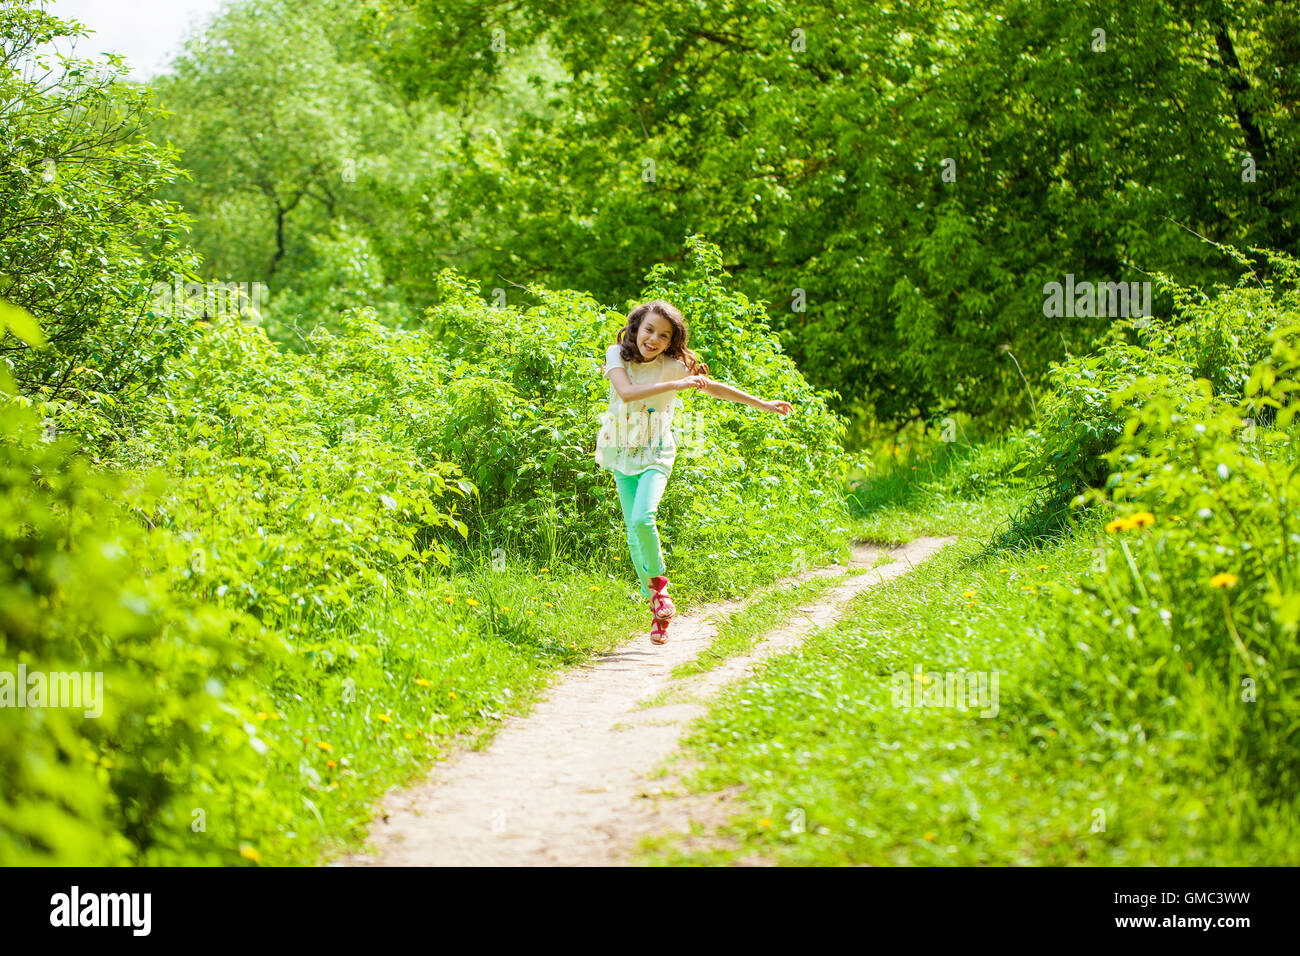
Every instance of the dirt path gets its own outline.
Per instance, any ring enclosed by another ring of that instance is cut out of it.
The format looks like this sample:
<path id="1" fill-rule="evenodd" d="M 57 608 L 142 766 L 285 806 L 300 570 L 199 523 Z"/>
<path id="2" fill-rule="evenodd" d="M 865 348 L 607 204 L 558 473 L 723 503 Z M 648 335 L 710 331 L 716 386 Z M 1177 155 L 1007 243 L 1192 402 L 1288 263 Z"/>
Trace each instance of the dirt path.
<path id="1" fill-rule="evenodd" d="M 667 830 L 684 830 L 690 819 L 719 812 L 699 798 L 649 799 L 668 786 L 664 779 L 649 776 L 675 749 L 688 724 L 706 712 L 708 700 L 726 685 L 744 677 L 762 658 L 794 649 L 812 630 L 830 625 L 842 615 L 841 604 L 868 587 L 904 573 L 954 539 L 922 538 L 890 551 L 896 561 L 849 578 L 796 612 L 791 622 L 768 633 L 752 651 L 696 676 L 672 681 L 670 671 L 708 648 L 717 630 L 706 618 L 743 607 L 747 601 L 720 602 L 674 618 L 668 645 L 654 646 L 645 632 L 559 681 L 527 716 L 508 719 L 485 750 L 466 752 L 436 767 L 426 782 L 408 791 L 391 793 L 382 801 L 386 811 L 372 826 L 370 844 L 378 853 L 345 856 L 331 865 L 614 865 L 622 863 L 640 836 Z M 853 549 L 853 567 L 872 567 L 881 551 L 863 545 Z M 637 704 L 671 686 L 676 691 L 664 705 L 639 709 Z M 844 572 L 840 566 L 805 571 L 798 579 Z"/>

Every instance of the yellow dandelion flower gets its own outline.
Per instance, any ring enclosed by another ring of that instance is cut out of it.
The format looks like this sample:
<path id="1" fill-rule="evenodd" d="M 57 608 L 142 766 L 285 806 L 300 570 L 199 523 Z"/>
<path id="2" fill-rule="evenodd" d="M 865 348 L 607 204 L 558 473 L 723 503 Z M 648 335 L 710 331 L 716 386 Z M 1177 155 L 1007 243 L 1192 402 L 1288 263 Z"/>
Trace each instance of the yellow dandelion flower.
<path id="1" fill-rule="evenodd" d="M 593 585 L 589 587 L 590 592 L 591 591 L 596 591 L 599 589 L 597 585 Z"/>
<path id="2" fill-rule="evenodd" d="M 1153 514 L 1144 511 L 1136 513 L 1132 516 L 1131 520 L 1136 527 L 1147 527 L 1155 524 L 1155 518 Z"/>
<path id="3" fill-rule="evenodd" d="M 1004 569 L 999 569 L 999 573 L 1005 574 L 1009 574 L 1011 569 L 1007 569 L 1003 568 Z"/>
<path id="4" fill-rule="evenodd" d="M 337 762 L 331 759 L 326 762 L 326 766 L 330 769 L 337 769 Z"/>
<path id="5" fill-rule="evenodd" d="M 259 852 L 253 847 L 244 843 L 240 848 L 240 856 L 255 863 L 261 864 L 261 857 Z"/>
<path id="6" fill-rule="evenodd" d="M 771 827 L 772 823 L 770 819 L 765 818 L 758 821 L 758 826 L 761 828 L 767 829 Z"/>
<path id="7" fill-rule="evenodd" d="M 1129 518 L 1117 518 L 1106 524 L 1105 530 L 1109 533 L 1121 532 L 1131 530 L 1135 525 L 1134 520 Z"/>
<path id="8" fill-rule="evenodd" d="M 511 608 L 507 606 L 503 606 L 502 609 L 503 612 L 508 613 L 510 612 Z"/>
<path id="9" fill-rule="evenodd" d="M 453 700 L 457 699 L 457 695 L 454 691 L 453 692 L 449 692 L 449 697 Z"/>
<path id="10" fill-rule="evenodd" d="M 1169 520 L 1173 522 L 1180 522 L 1183 520 L 1181 515 L 1177 514 L 1169 515 Z"/>
<path id="11" fill-rule="evenodd" d="M 416 684 L 423 687 L 427 687 L 431 685 L 431 682 L 428 680 L 423 678 L 419 678 L 415 680 Z"/>
<path id="12" fill-rule="evenodd" d="M 322 741 L 317 741 L 318 748 L 324 751 L 332 752 L 334 748 L 328 742 Z"/>
<path id="13" fill-rule="evenodd" d="M 545 567 L 544 567 L 540 569 L 540 573 L 548 573 L 549 569 Z"/>
<path id="14" fill-rule="evenodd" d="M 962 596 L 969 599 L 976 596 L 975 592 L 969 590 L 964 592 Z"/>
<path id="15" fill-rule="evenodd" d="M 385 723 L 391 723 L 391 718 L 387 713 L 377 715 L 377 719 Z"/>
<path id="16" fill-rule="evenodd" d="M 924 835 L 924 840 L 932 842 L 936 839 L 936 835 L 932 830 Z"/>
<path id="17" fill-rule="evenodd" d="M 527 616 L 534 616 L 534 612 L 530 610 L 528 611 L 527 612 Z"/>
<path id="18" fill-rule="evenodd" d="M 1209 582 L 1210 586 L 1216 588 L 1235 587 L 1240 578 L 1235 574 L 1224 572 L 1214 575 Z"/>
<path id="19" fill-rule="evenodd" d="M 473 598 L 465 600 L 467 604 L 472 607 L 478 606 L 480 602 Z"/>
<path id="20" fill-rule="evenodd" d="M 544 605 L 549 608 L 554 606 L 552 602 L 544 602 Z"/>
<path id="21" fill-rule="evenodd" d="M 1039 564 L 1041 565 L 1036 566 L 1036 570 L 1048 570 L 1048 566 L 1044 564 Z"/>
<path id="22" fill-rule="evenodd" d="M 1035 589 L 1031 586 L 1022 586 L 1021 589 L 1022 592 L 1035 593 Z"/>
<path id="23" fill-rule="evenodd" d="M 264 721 L 268 719 L 270 715 L 265 712 L 260 711 L 255 715 L 258 720 Z"/>
<path id="24" fill-rule="evenodd" d="M 404 732 L 404 738 L 409 740 L 414 738 L 414 734 L 410 732 Z"/>
<path id="25" fill-rule="evenodd" d="M 450 596 L 444 599 L 445 603 L 448 603 L 449 605 L 454 604 L 455 598 Z"/>

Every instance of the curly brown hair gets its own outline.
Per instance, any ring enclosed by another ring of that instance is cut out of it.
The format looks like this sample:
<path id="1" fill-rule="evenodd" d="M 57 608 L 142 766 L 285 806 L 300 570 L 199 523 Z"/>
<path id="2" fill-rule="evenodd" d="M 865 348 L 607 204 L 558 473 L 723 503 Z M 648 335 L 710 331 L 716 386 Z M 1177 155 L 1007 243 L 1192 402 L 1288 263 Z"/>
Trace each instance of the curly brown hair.
<path id="1" fill-rule="evenodd" d="M 665 300 L 654 300 L 637 306 L 629 313 L 625 327 L 619 332 L 616 341 L 621 347 L 622 358 L 626 361 L 643 362 L 635 343 L 640 326 L 648 318 L 656 315 L 667 320 L 672 327 L 671 341 L 663 354 L 681 361 L 692 375 L 708 375 L 709 368 L 687 344 L 688 332 L 685 320 L 680 311 Z"/>

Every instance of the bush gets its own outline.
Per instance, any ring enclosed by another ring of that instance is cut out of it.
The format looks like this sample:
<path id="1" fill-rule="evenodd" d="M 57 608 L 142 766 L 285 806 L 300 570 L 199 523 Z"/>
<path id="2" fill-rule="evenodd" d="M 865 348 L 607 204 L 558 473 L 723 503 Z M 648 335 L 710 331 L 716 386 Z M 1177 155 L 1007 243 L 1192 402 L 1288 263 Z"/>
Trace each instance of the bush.
<path id="1" fill-rule="evenodd" d="M 1124 392 L 1140 403 L 1147 389 L 1157 384 L 1190 397 L 1194 392 L 1189 365 L 1123 341 L 1119 335 L 1111 335 L 1094 353 L 1052 368 L 1048 375 L 1052 390 L 1044 397 L 1039 425 L 1033 436 L 1035 451 L 1034 475 L 1042 480 L 1049 501 L 1066 501 L 1085 488 L 1104 485 L 1109 473 L 1105 455 L 1115 447 L 1130 411 L 1117 397 Z"/>
<path id="2" fill-rule="evenodd" d="M 10 355 L 20 385 L 52 401 L 71 399 L 110 407 L 131 392 L 156 387 L 165 363 L 181 346 L 179 323 L 150 310 L 154 282 L 171 283 L 174 274 L 191 272 L 197 261 L 182 241 L 189 220 L 178 207 L 157 197 L 178 175 L 175 150 L 145 141 L 139 131 L 158 117 L 147 88 L 121 81 L 127 70 L 120 57 L 110 56 L 106 63 L 66 58 L 51 79 L 30 68 L 31 53 L 55 38 L 85 35 L 85 30 L 50 15 L 30 0 L 13 0 L 0 6 L 0 204 L 8 224 L 0 237 L 0 272 L 6 297 L 30 310 L 43 325 L 47 346 L 37 349 L 0 341 L 0 354 Z"/>
<path id="3" fill-rule="evenodd" d="M 386 280 L 382 262 L 368 236 L 341 223 L 334 223 L 329 234 L 310 237 L 307 242 L 313 264 L 296 278 L 292 287 L 286 287 L 271 296 L 264 318 L 268 337 L 290 349 L 304 352 L 311 347 L 307 337 L 318 325 L 337 335 L 342 315 L 350 309 L 370 308 L 383 326 L 399 326 L 408 318 L 406 310 Z"/>
<path id="4" fill-rule="evenodd" d="M 1175 403 L 1192 402 L 1198 393 L 1197 379 L 1208 381 L 1212 394 L 1226 401 L 1239 400 L 1252 368 L 1269 353 L 1270 333 L 1300 318 L 1300 293 L 1295 286 L 1300 262 L 1277 252 L 1263 253 L 1278 278 L 1261 279 L 1252 269 L 1242 275 L 1236 288 L 1219 287 L 1213 298 L 1159 276 L 1161 287 L 1171 293 L 1176 307 L 1172 317 L 1143 331 L 1135 323 L 1113 326 L 1094 353 L 1054 365 L 1048 376 L 1053 390 L 1043 400 L 1041 417 L 1035 435 L 1033 474 L 1041 480 L 1047 501 L 1058 504 L 1068 500 L 1085 488 L 1103 486 L 1110 474 L 1106 456 L 1115 448 L 1129 415 L 1141 409 L 1150 393 L 1173 395 Z M 1251 264 L 1235 250 L 1222 247 L 1246 266 Z M 1140 330 L 1144 333 L 1142 345 L 1134 343 Z"/>
<path id="5" fill-rule="evenodd" d="M 669 566 L 686 586 L 711 579 L 720 563 L 781 559 L 800 546 L 806 558 L 838 547 L 847 531 L 847 515 L 837 490 L 848 465 L 842 446 L 844 422 L 827 408 L 827 396 L 810 388 L 766 326 L 762 306 L 726 289 L 717 248 L 694 238 L 688 242 L 689 274 L 680 278 L 662 266 L 651 271 L 642 299 L 663 298 L 676 304 L 688 319 L 692 346 L 710 366 L 710 375 L 762 397 L 788 399 L 797 411 L 786 420 L 733 403 L 682 393 L 673 427 L 679 443 L 678 457 L 659 515 Z M 428 312 L 429 325 L 441 335 L 455 368 L 436 436 L 440 453 L 461 464 L 480 490 L 479 534 L 494 545 L 539 538 L 530 528 L 545 528 L 545 538 L 617 555 L 626 549 L 612 481 L 594 463 L 595 438 L 610 386 L 600 373 L 605 351 L 626 319 L 581 293 L 528 288 L 536 306 L 493 308 L 478 298 L 478 287 L 449 271 L 440 276 L 441 304 Z M 542 561 L 551 561 L 556 547 L 525 546 Z"/>
<path id="6" fill-rule="evenodd" d="M 469 532 L 453 501 L 474 493 L 455 465 L 438 459 L 428 437 L 445 385 L 443 366 L 422 334 L 388 330 L 364 313 L 346 317 L 341 337 L 319 329 L 312 335 L 313 352 L 302 356 L 271 344 L 260 328 L 225 319 L 205 331 L 165 393 L 147 406 L 129 451 L 132 460 L 162 467 L 172 476 L 172 488 L 143 513 L 152 526 L 186 534 L 202 593 L 305 636 L 316 627 L 332 627 L 353 603 L 394 590 L 410 570 L 432 561 L 449 568 L 455 543 Z"/>
<path id="7" fill-rule="evenodd" d="M 88 716 L 85 708 L 0 706 L 0 865 L 224 864 L 238 861 L 237 820 L 262 818 L 273 826 L 275 817 L 259 784 L 267 745 L 250 720 L 266 697 L 249 677 L 251 669 L 282 654 L 283 644 L 251 616 L 172 587 L 171 574 L 149 573 L 134 559 L 148 548 L 159 561 L 184 567 L 190 548 L 181 536 L 155 531 L 147 537 L 125 512 L 133 501 L 159 492 L 91 467 L 66 436 L 51 442 L 34 409 L 23 398 L 0 397 L 0 675 L 71 672 L 102 675 L 101 716 Z M 197 837 L 193 825 L 202 817 L 206 834 Z"/>
<path id="8" fill-rule="evenodd" d="M 1168 391 L 1154 391 L 1127 424 L 1124 437 L 1109 459 L 1117 474 L 1110 500 L 1122 516 L 1107 524 L 1124 559 L 1092 604 L 1098 618 L 1109 618 L 1111 634 L 1131 626 L 1148 638 L 1129 654 L 1132 680 L 1163 655 L 1187 666 L 1151 670 L 1146 678 L 1164 697 L 1193 703 L 1205 719 L 1194 744 L 1208 771 L 1239 773 L 1243 786 L 1275 799 L 1290 798 L 1300 786 L 1294 755 L 1300 746 L 1300 666 L 1300 579 L 1297 575 L 1296 501 L 1300 498 L 1300 456 L 1297 452 L 1296 392 L 1300 390 L 1300 324 L 1281 327 L 1270 336 L 1271 352 L 1247 377 L 1240 404 L 1222 403 L 1205 381 L 1195 401 Z M 1257 426 L 1261 407 L 1276 413 L 1275 427 Z"/>

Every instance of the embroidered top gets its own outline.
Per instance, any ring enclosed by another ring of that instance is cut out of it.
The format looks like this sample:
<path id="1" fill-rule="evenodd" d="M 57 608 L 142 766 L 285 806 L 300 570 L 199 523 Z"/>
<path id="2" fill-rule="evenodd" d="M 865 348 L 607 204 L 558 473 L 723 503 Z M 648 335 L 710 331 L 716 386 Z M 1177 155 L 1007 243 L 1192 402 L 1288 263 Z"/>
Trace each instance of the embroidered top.
<path id="1" fill-rule="evenodd" d="M 597 439 L 595 455 L 598 466 L 630 475 L 639 474 L 651 467 L 670 475 L 675 460 L 677 448 L 671 427 L 677 392 L 667 391 L 629 402 L 624 402 L 611 381 L 608 411 L 601 416 L 601 426 Z M 604 375 L 608 377 L 613 368 L 624 368 L 632 384 L 639 385 L 677 380 L 689 376 L 689 370 L 680 360 L 661 354 L 649 362 L 625 361 L 621 356 L 621 345 L 615 344 L 606 351 Z"/>

